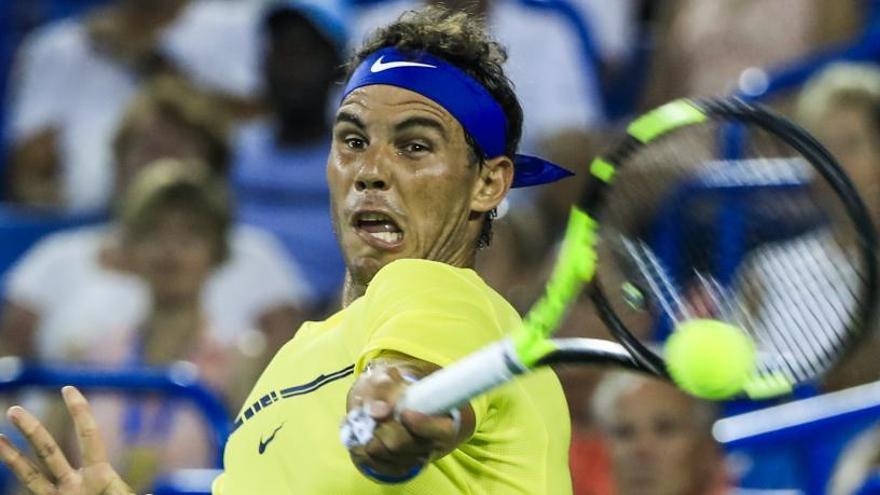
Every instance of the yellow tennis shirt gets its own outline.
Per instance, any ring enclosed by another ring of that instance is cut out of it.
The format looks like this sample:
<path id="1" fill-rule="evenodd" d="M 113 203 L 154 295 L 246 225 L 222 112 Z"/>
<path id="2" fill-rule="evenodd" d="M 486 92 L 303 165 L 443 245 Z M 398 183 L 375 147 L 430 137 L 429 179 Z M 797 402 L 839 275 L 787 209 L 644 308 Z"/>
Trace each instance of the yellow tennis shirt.
<path id="1" fill-rule="evenodd" d="M 274 494 L 366 495 L 375 494 L 433 495 L 452 494 L 498 494 L 558 495 L 571 493 L 568 459 L 570 428 L 567 408 L 559 382 L 551 370 L 540 370 L 471 401 L 476 415 L 475 434 L 452 453 L 430 464 L 415 479 L 400 485 L 383 485 L 366 478 L 355 468 L 339 438 L 339 428 L 346 411 L 346 395 L 361 370 L 371 358 L 388 349 L 444 366 L 495 340 L 522 322 L 518 314 L 504 299 L 484 283 L 475 271 L 424 260 L 398 260 L 380 269 L 363 296 L 325 321 L 305 323 L 293 339 L 279 351 L 258 381 L 236 421 L 225 450 L 225 473 L 214 482 L 215 495 Z"/>

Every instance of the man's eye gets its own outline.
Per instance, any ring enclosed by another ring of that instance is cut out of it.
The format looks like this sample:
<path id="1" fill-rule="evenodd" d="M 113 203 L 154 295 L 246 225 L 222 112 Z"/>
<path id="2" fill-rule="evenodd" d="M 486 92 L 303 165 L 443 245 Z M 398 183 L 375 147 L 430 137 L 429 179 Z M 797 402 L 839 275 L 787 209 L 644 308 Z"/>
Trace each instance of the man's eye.
<path id="1" fill-rule="evenodd" d="M 653 425 L 655 433 L 659 436 L 668 436 L 673 435 L 677 433 L 682 430 L 682 426 L 679 422 L 672 419 L 666 418 L 656 420 L 654 425 Z"/>
<path id="2" fill-rule="evenodd" d="M 631 425 L 626 424 L 622 425 L 614 425 L 610 430 L 611 436 L 621 441 L 629 440 L 631 438 L 635 435 L 635 428 Z"/>
<path id="3" fill-rule="evenodd" d="M 426 145 L 419 143 L 408 143 L 404 148 L 406 152 L 411 154 L 416 153 L 420 153 L 425 152 L 430 150 Z"/>
<path id="4" fill-rule="evenodd" d="M 345 143 L 347 147 L 351 149 L 358 150 L 365 148 L 366 144 L 363 139 L 354 137 L 350 137 L 345 139 Z"/>

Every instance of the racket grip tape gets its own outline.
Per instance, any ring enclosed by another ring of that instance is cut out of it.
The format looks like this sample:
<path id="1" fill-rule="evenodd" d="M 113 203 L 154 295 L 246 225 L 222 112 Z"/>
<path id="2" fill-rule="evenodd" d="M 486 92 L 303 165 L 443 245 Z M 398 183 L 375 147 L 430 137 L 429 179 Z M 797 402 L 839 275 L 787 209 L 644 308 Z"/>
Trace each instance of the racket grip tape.
<path id="1" fill-rule="evenodd" d="M 506 338 L 481 349 L 444 368 L 433 373 L 407 388 L 397 406 L 397 411 L 412 410 L 430 415 L 442 414 L 454 409 L 485 392 L 509 381 L 526 370 L 515 353 L 512 341 Z"/>

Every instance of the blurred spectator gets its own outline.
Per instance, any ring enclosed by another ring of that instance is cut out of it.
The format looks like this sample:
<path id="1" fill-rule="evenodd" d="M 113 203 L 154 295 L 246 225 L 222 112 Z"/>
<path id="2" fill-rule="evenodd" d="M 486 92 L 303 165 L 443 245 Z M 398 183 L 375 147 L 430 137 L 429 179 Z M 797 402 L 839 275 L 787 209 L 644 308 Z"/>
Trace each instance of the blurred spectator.
<path id="1" fill-rule="evenodd" d="M 625 64 L 635 51 L 638 40 L 638 19 L 641 7 L 645 0 L 619 0 L 612 2 L 601 0 L 571 0 L 571 4 L 575 7 L 589 31 L 599 58 L 604 65 L 619 66 Z"/>
<path id="2" fill-rule="evenodd" d="M 199 163 L 183 163 L 168 159 L 145 167 L 128 190 L 120 212 L 121 252 L 131 270 L 145 282 L 152 303 L 143 320 L 128 328 L 109 329 L 86 337 L 83 355 L 78 360 L 104 367 L 129 366 L 168 366 L 182 359 L 194 364 L 203 383 L 226 398 L 229 404 L 240 405 L 261 367 L 237 345 L 218 340 L 210 316 L 202 305 L 201 293 L 212 272 L 229 254 L 228 233 L 231 217 L 231 207 L 224 182 Z M 170 469 L 208 467 L 213 453 L 208 430 L 199 416 L 187 406 L 168 398 L 124 398 L 100 395 L 91 404 L 106 440 L 109 457 L 138 493 L 145 493 L 156 473 Z"/>
<path id="3" fill-rule="evenodd" d="M 478 251 L 477 266 L 479 272 L 490 285 L 501 293 L 515 308 L 524 313 L 533 304 L 540 294 L 555 262 L 559 243 L 568 220 L 570 209 L 588 178 L 588 174 L 578 173 L 573 176 L 549 186 L 537 186 L 533 191 L 531 201 L 521 201 L 507 211 L 500 207 L 499 217 L 493 222 L 493 242 L 488 248 Z M 604 149 L 608 137 L 598 132 L 591 132 L 579 137 L 577 141 L 558 142 L 544 157 L 555 163 L 576 160 L 581 164 L 572 170 L 583 170 L 583 165 Z M 578 328 L 574 335 L 582 334 L 583 328 Z M 580 326 L 574 317 L 567 320 Z M 586 306 L 593 306 L 586 301 Z"/>
<path id="4" fill-rule="evenodd" d="M 867 495 L 876 494 L 880 486 L 880 426 L 875 425 L 851 440 L 842 452 L 837 462 L 828 484 L 827 491 L 828 495 Z"/>
<path id="5" fill-rule="evenodd" d="M 604 0 L 569 0 L 570 4 L 577 10 L 591 42 L 601 83 L 605 115 L 610 122 L 632 114 L 640 99 L 647 75 L 651 18 L 658 2 L 647 0 L 618 0 L 611 2 Z"/>
<path id="6" fill-rule="evenodd" d="M 726 489 L 726 478 L 720 450 L 709 433 L 715 414 L 711 406 L 687 395 L 668 383 L 649 377 L 628 372 L 615 371 L 608 374 L 598 385 L 592 403 L 595 420 L 608 444 L 616 493 L 620 495 L 637 494 L 653 494 L 686 495 L 723 493 Z"/>
<path id="7" fill-rule="evenodd" d="M 111 328 L 128 328 L 143 320 L 148 309 L 149 292 L 142 282 L 128 273 L 122 256 L 118 225 L 110 224 L 71 230 L 53 235 L 39 243 L 11 271 L 6 282 L 6 303 L 2 315 L 3 348 L 8 353 L 45 359 L 61 359 L 80 352 L 89 335 Z M 256 228 L 237 226 L 230 231 L 230 257 L 215 270 L 203 293 L 203 307 L 213 323 L 212 329 L 220 340 L 233 343 L 246 329 L 262 329 L 269 340 L 265 353 L 267 357 L 290 338 L 299 321 L 298 308 L 309 296 L 299 273 L 283 254 L 283 249 L 273 236 Z M 228 147 L 227 143 L 228 119 L 210 97 L 198 92 L 179 80 L 162 78 L 151 83 L 135 99 L 124 116 L 115 143 L 117 171 L 116 198 L 125 194 L 131 178 L 155 159 L 170 158 L 206 162 L 220 177 L 227 171 Z"/>
<path id="8" fill-rule="evenodd" d="M 10 140 L 11 157 L 7 197 L 20 204 L 80 211 L 103 208 L 112 189 L 112 165 L 110 144 L 122 113 L 142 82 L 160 73 L 181 71 L 212 90 L 245 98 L 253 96 L 255 89 L 252 64 L 254 52 L 252 2 L 217 2 L 178 0 L 117 0 L 83 17 L 58 21 L 35 31 L 25 41 L 17 54 L 10 87 L 11 111 L 7 135 Z"/>
<path id="9" fill-rule="evenodd" d="M 857 188 L 876 224 L 880 218 L 880 67 L 873 64 L 837 63 L 829 66 L 810 80 L 798 96 L 796 103 L 796 118 L 820 140 L 839 161 Z M 830 389 L 838 389 L 880 379 L 880 364 L 876 358 L 880 348 L 880 339 L 875 325 L 869 330 L 874 334 L 827 377 L 825 385 Z"/>
<path id="10" fill-rule="evenodd" d="M 470 10 L 483 15 L 497 40 L 507 48 L 508 58 L 505 69 L 516 88 L 524 113 L 523 138 L 521 144 L 522 152 L 544 152 L 551 148 L 550 142 L 564 134 L 577 132 L 571 139 L 579 140 L 581 132 L 604 123 L 604 116 L 598 82 L 598 69 L 593 62 L 583 58 L 578 38 L 574 29 L 561 15 L 552 11 L 530 7 L 516 0 L 479 0 L 474 2 L 453 0 L 429 0 L 455 9 Z M 372 29 L 387 24 L 404 12 L 420 5 L 417 0 L 395 0 L 364 8 L 358 17 L 355 40 L 359 41 Z M 579 160 L 564 160 L 563 163 L 581 164 L 582 155 Z"/>
<path id="11" fill-rule="evenodd" d="M 838 62 L 827 67 L 807 82 L 796 101 L 796 120 L 813 133 L 839 161 L 858 189 L 875 220 L 880 219 L 880 67 L 874 64 Z"/>
<path id="12" fill-rule="evenodd" d="M 265 50 L 263 54 L 263 72 L 270 113 L 269 118 L 243 126 L 237 137 L 232 177 L 242 221 L 271 231 L 278 235 L 290 254 L 302 268 L 315 296 L 317 305 L 327 307 L 338 298 L 344 273 L 344 264 L 330 222 L 329 190 L 326 181 L 326 162 L 330 147 L 330 123 L 328 109 L 334 96 L 334 84 L 341 76 L 340 70 L 347 39 L 341 11 L 328 3 L 320 5 L 297 1 L 278 0 L 269 5 L 262 24 L 265 34 Z"/>
<path id="13" fill-rule="evenodd" d="M 569 455 L 569 463 L 572 481 L 573 495 L 615 495 L 611 466 L 610 453 L 606 444 L 595 428 L 579 428 L 574 422 L 572 433 Z M 566 398 L 570 392 L 566 388 Z M 572 416 L 574 421 L 574 412 Z"/>
<path id="14" fill-rule="evenodd" d="M 820 0 L 745 0 L 729 1 L 703 0 L 668 0 L 660 3 L 655 39 L 656 48 L 653 58 L 646 101 L 647 106 L 655 106 L 671 99 L 683 96 L 696 97 L 725 95 L 747 81 L 740 81 L 742 72 L 751 67 L 764 68 L 778 66 L 812 52 L 820 45 L 849 38 L 856 34 L 861 16 L 862 0 L 846 0 L 831 2 Z"/>

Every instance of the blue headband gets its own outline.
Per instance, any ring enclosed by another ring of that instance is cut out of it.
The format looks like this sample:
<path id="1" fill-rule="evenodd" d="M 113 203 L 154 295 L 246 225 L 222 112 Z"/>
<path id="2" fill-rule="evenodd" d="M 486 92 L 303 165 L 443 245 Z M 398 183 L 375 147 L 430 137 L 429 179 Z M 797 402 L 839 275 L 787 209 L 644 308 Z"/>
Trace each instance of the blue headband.
<path id="1" fill-rule="evenodd" d="M 365 59 L 353 73 L 343 93 L 343 99 L 354 90 L 367 85 L 390 85 L 413 91 L 426 97 L 440 105 L 450 113 L 476 142 L 485 158 L 494 158 L 505 154 L 507 122 L 503 109 L 485 87 L 456 67 L 423 51 L 416 56 L 407 56 L 395 48 L 389 47 L 375 52 Z M 537 157 L 517 154 L 514 161 L 514 178 L 512 187 L 524 187 L 552 182 L 574 174 L 564 168 Z"/>

